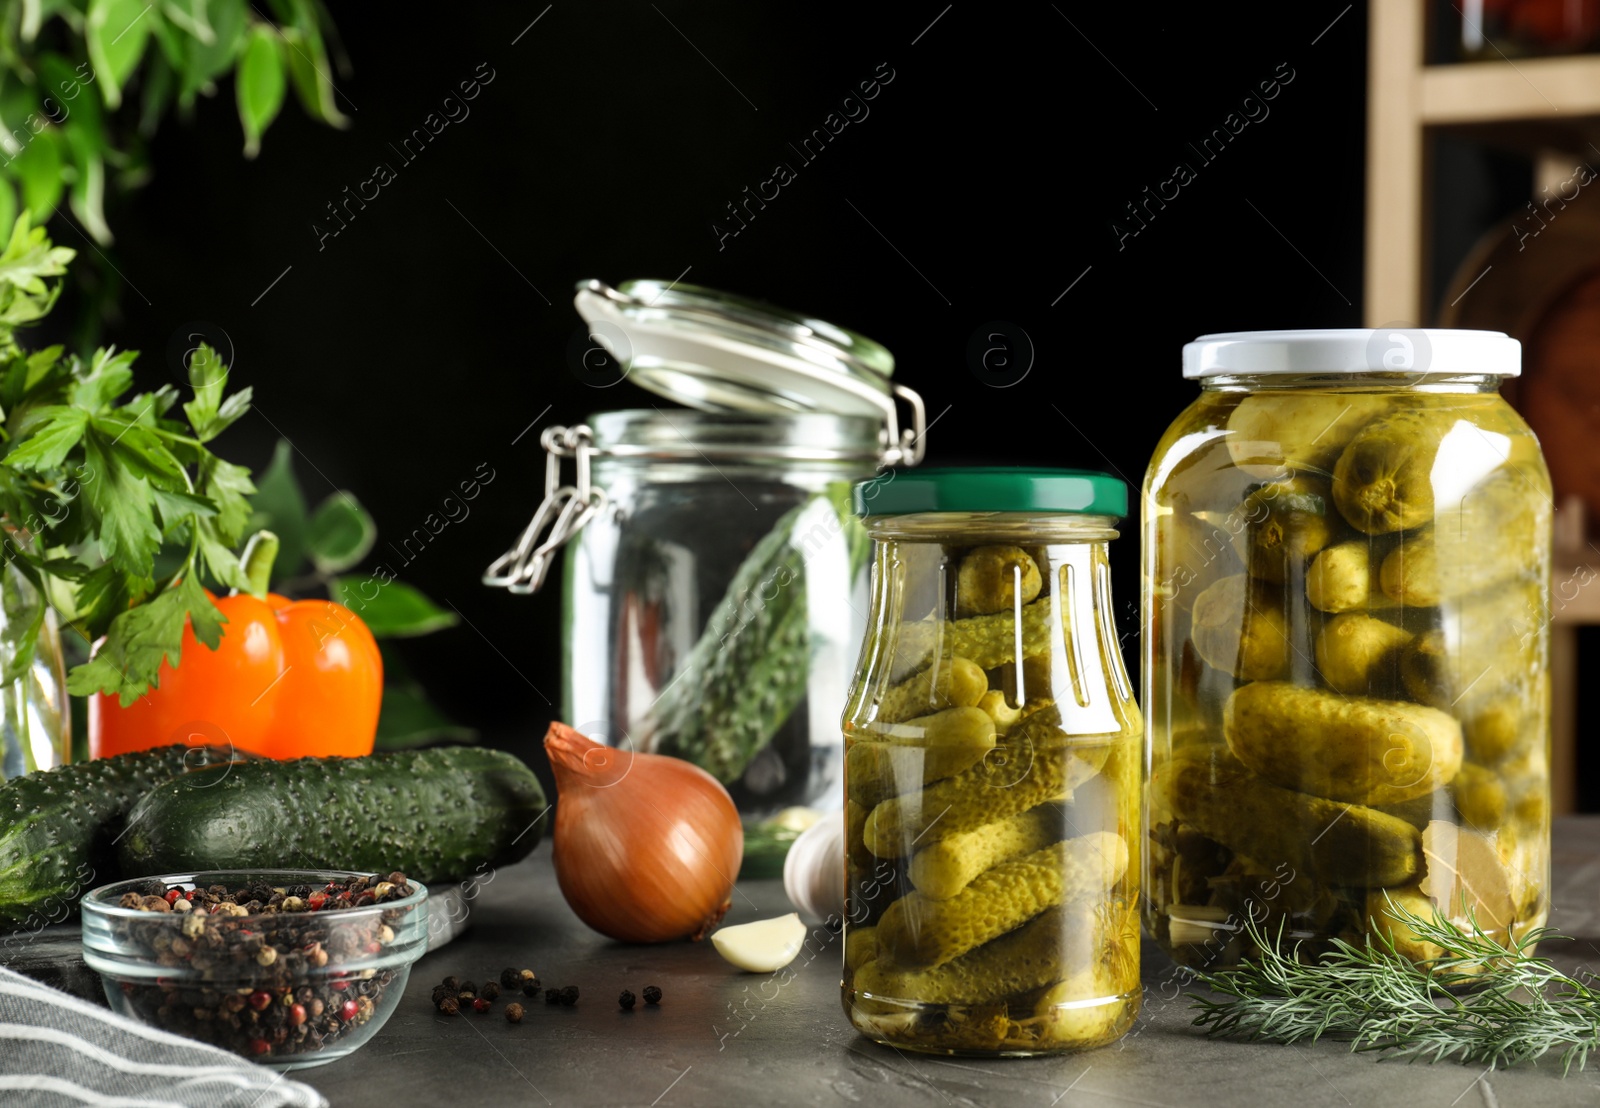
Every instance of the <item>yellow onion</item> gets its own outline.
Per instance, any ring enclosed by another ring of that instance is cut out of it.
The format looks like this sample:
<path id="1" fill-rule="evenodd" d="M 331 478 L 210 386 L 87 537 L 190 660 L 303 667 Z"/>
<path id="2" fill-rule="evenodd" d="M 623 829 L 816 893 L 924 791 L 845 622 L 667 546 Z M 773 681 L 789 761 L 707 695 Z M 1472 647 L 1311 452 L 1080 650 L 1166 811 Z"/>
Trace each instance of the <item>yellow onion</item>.
<path id="1" fill-rule="evenodd" d="M 699 941 L 731 907 L 731 892 L 742 859 L 743 831 L 738 812 L 726 789 L 711 775 L 684 760 L 606 747 L 559 722 L 552 722 L 544 743 L 558 785 L 553 850 L 558 883 L 569 905 L 586 924 L 609 937 L 626 942 L 659 942 L 687 938 Z"/>

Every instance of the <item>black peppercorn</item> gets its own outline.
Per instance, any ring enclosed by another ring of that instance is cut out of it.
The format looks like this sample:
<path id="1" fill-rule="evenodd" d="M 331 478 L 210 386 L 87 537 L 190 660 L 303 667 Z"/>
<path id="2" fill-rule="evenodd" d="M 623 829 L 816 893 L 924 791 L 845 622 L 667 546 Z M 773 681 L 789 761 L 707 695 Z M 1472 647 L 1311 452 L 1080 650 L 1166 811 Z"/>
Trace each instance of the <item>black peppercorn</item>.
<path id="1" fill-rule="evenodd" d="M 659 987 L 653 985 L 644 987 L 643 994 L 643 998 L 648 1005 L 655 1005 L 659 1004 L 662 998 L 662 992 Z"/>
<path id="2" fill-rule="evenodd" d="M 454 1016 L 459 1014 L 459 1004 L 455 997 L 446 997 L 439 1003 L 439 1008 L 440 1012 L 447 1016 Z"/>
<path id="3" fill-rule="evenodd" d="M 574 1006 L 577 1002 L 579 998 L 579 989 L 575 986 L 569 985 L 561 989 L 559 995 L 560 1003 L 564 1006 Z"/>
<path id="4" fill-rule="evenodd" d="M 522 985 L 523 995 L 532 998 L 538 997 L 540 990 L 540 984 L 537 978 Z"/>
<path id="5" fill-rule="evenodd" d="M 478 994 L 477 986 L 473 983 L 469 981 L 462 983 L 458 991 L 458 998 L 464 1001 L 468 1001 L 476 998 Z"/>
<path id="6" fill-rule="evenodd" d="M 510 967 L 502 970 L 499 978 L 499 982 L 502 987 L 509 989 L 516 987 L 521 983 L 520 972 Z"/>
<path id="7" fill-rule="evenodd" d="M 546 1004 L 556 1004 L 560 1002 L 560 996 L 561 990 L 556 988 L 549 988 L 544 991 L 545 1000 Z"/>
<path id="8" fill-rule="evenodd" d="M 447 988 L 453 992 L 458 992 L 460 988 L 461 983 L 458 977 L 451 975 L 445 977 L 442 982 L 443 987 Z"/>
<path id="9" fill-rule="evenodd" d="M 619 1003 L 622 1009 L 627 1010 L 632 1010 L 636 1002 L 636 997 L 631 991 L 624 989 L 619 996 Z"/>
<path id="10" fill-rule="evenodd" d="M 479 994 L 481 998 L 492 1001 L 498 998 L 501 992 L 501 987 L 492 980 L 483 984 L 479 990 Z"/>

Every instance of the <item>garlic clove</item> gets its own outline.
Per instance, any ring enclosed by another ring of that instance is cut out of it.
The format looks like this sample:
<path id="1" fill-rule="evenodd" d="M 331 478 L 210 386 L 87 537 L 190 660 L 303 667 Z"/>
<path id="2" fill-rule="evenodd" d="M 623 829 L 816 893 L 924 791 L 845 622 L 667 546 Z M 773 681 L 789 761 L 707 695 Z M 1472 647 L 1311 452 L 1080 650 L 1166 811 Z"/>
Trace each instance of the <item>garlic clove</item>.
<path id="1" fill-rule="evenodd" d="M 781 917 L 722 928 L 711 935 L 712 943 L 722 957 L 737 968 L 755 973 L 770 973 L 787 966 L 800 953 L 807 931 L 796 912 Z"/>
<path id="2" fill-rule="evenodd" d="M 829 812 L 797 838 L 791 847 L 784 866 L 784 886 L 789 899 L 806 919 L 843 919 L 845 912 L 845 818 L 843 812 Z"/>

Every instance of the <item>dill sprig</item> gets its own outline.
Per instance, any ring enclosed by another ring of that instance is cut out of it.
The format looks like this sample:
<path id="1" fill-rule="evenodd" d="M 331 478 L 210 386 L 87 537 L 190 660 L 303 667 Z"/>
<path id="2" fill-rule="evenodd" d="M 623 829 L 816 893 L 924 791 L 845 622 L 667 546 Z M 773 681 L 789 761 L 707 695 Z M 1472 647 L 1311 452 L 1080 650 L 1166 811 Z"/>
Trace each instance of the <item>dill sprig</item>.
<path id="1" fill-rule="evenodd" d="M 1385 913 L 1420 940 L 1442 949 L 1443 957 L 1418 963 L 1397 952 L 1392 939 L 1381 934 L 1360 946 L 1335 938 L 1330 949 L 1312 961 L 1299 960 L 1299 943 L 1286 950 L 1282 945 L 1247 919 L 1244 928 L 1259 954 L 1230 969 L 1197 974 L 1198 981 L 1225 999 L 1189 994 L 1200 1013 L 1193 1022 L 1212 1036 L 1289 1044 L 1326 1038 L 1350 1042 L 1352 1051 L 1373 1051 L 1412 1061 L 1454 1061 L 1497 1068 L 1536 1060 L 1559 1048 L 1563 1074 L 1584 1066 L 1591 1051 L 1600 1046 L 1600 978 L 1586 970 L 1572 977 L 1531 952 L 1536 943 L 1562 938 L 1547 928 L 1534 929 L 1503 942 L 1483 932 L 1469 912 L 1466 928 L 1437 915 L 1425 920 L 1391 902 Z"/>

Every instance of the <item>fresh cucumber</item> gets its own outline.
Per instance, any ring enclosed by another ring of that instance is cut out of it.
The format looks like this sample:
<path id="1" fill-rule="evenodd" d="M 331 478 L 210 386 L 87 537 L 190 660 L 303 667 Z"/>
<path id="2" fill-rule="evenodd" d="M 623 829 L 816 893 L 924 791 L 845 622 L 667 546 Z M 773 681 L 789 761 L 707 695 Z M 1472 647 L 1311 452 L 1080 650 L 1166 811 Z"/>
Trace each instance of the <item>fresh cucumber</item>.
<path id="1" fill-rule="evenodd" d="M 653 736 L 656 752 L 683 758 L 707 770 L 724 784 L 734 784 L 806 697 L 811 660 L 810 615 L 806 591 L 806 567 L 811 536 L 795 536 L 796 525 L 815 502 L 826 501 L 832 505 L 847 546 L 851 581 L 870 555 L 871 543 L 849 506 L 850 484 L 836 481 L 825 492 L 786 512 L 741 562 L 700 637 L 642 722 L 642 733 Z"/>
<path id="2" fill-rule="evenodd" d="M 132 811 L 118 851 L 124 873 L 133 876 L 218 869 L 282 868 L 399 871 L 425 884 L 466 878 L 523 858 L 540 840 L 547 804 L 533 771 L 510 754 L 470 746 L 378 754 L 359 758 L 308 758 L 247 763 L 201 771 L 152 790 Z"/>
<path id="3" fill-rule="evenodd" d="M 0 931 L 30 931 L 70 917 L 83 893 L 96 885 L 115 880 L 112 845 L 122 818 L 147 791 L 211 757 L 205 749 L 175 745 L 26 774 L 0 784 Z"/>

